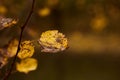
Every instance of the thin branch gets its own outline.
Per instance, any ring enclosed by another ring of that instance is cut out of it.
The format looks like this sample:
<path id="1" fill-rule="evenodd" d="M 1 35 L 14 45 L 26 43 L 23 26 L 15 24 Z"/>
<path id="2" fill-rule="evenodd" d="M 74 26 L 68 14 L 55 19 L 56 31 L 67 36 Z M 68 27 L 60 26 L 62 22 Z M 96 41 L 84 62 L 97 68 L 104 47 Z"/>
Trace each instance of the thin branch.
<path id="1" fill-rule="evenodd" d="M 30 11 L 27 17 L 25 22 L 21 28 L 21 31 L 19 39 L 18 48 L 15 56 L 12 62 L 10 69 L 6 74 L 3 79 L 4 80 L 8 80 L 10 76 L 12 71 L 15 64 L 15 62 L 17 58 L 18 53 L 20 49 L 21 39 L 22 41 L 23 32 L 27 24 L 30 19 L 34 9 L 35 1 L 36 0 L 32 0 L 32 6 Z"/>

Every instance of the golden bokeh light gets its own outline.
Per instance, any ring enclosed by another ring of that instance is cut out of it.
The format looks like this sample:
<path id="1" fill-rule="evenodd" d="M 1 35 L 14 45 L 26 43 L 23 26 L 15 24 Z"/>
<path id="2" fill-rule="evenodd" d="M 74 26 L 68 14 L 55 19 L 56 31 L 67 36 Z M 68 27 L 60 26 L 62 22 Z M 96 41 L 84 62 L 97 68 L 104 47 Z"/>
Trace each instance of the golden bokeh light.
<path id="1" fill-rule="evenodd" d="M 7 12 L 7 8 L 4 6 L 0 5 L 0 14 L 5 14 Z"/>
<path id="2" fill-rule="evenodd" d="M 49 15 L 50 15 L 51 11 L 50 8 L 46 7 L 41 9 L 38 11 L 38 13 L 41 17 L 45 17 Z"/>
<path id="3" fill-rule="evenodd" d="M 102 31 L 106 26 L 107 28 L 108 21 L 106 17 L 104 16 L 98 16 L 94 18 L 93 18 L 90 24 L 93 30 L 98 32 Z"/>

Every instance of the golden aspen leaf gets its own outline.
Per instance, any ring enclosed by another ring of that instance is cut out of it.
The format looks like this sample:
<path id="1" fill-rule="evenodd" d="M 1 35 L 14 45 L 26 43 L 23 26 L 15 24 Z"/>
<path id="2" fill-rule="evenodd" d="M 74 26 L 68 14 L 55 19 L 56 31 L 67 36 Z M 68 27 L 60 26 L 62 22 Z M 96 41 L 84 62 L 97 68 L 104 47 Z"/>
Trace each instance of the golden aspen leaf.
<path id="1" fill-rule="evenodd" d="M 0 69 L 6 65 L 8 61 L 8 58 L 4 57 L 1 57 L 0 55 Z"/>
<path id="2" fill-rule="evenodd" d="M 49 8 L 45 7 L 45 8 L 40 9 L 38 12 L 39 15 L 43 17 L 48 16 L 50 14 L 51 10 Z"/>
<path id="3" fill-rule="evenodd" d="M 34 53 L 34 47 L 32 41 L 28 41 L 30 40 L 26 41 L 23 41 L 20 46 L 20 50 L 18 54 L 18 56 L 20 59 L 29 58 L 27 57 L 32 57 L 32 56 Z"/>
<path id="4" fill-rule="evenodd" d="M 18 20 L 13 19 L 11 18 L 7 18 L 0 16 L 0 30 L 1 30 L 7 27 L 11 27 L 13 25 L 17 24 Z"/>
<path id="5" fill-rule="evenodd" d="M 0 6 L 0 14 L 5 14 L 7 11 L 6 7 L 1 5 Z"/>
<path id="6" fill-rule="evenodd" d="M 38 64 L 36 59 L 32 58 L 28 58 L 21 60 L 21 62 L 20 63 L 16 63 L 16 67 L 17 71 L 22 72 L 27 74 L 29 72 L 37 69 Z"/>
<path id="7" fill-rule="evenodd" d="M 15 56 L 16 52 L 17 52 L 18 44 L 18 40 L 16 39 L 12 39 L 9 44 L 7 50 L 8 53 L 8 57 L 12 57 Z"/>
<path id="8" fill-rule="evenodd" d="M 17 21 L 11 18 L 3 18 L 1 21 L 2 26 L 5 27 L 12 27 L 10 26 L 17 23 Z"/>
<path id="9" fill-rule="evenodd" d="M 0 49 L 0 69 L 7 64 L 8 60 L 8 58 L 6 56 L 4 49 Z"/>
<path id="10" fill-rule="evenodd" d="M 41 51 L 44 52 L 49 52 L 54 53 L 65 50 L 68 46 L 68 42 L 66 37 L 65 39 L 65 35 L 63 35 L 63 34 L 58 32 L 58 30 L 49 30 L 47 31 L 42 33 L 40 38 L 39 41 L 40 44 L 42 49 Z"/>
<path id="11" fill-rule="evenodd" d="M 0 56 L 6 56 L 7 55 L 3 52 L 5 52 L 3 48 L 0 48 Z M 5 54 L 6 55 L 4 55 L 4 54 Z"/>

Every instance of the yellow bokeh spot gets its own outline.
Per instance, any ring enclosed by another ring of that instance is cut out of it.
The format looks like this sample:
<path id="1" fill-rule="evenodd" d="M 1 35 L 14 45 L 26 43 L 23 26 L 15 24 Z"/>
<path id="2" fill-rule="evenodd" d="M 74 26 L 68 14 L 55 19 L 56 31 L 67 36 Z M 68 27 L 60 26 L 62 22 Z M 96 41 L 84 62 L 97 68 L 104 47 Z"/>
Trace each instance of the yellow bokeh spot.
<path id="1" fill-rule="evenodd" d="M 47 1 L 47 5 L 52 7 L 53 6 L 57 5 L 59 2 L 59 0 L 45 0 Z"/>
<path id="2" fill-rule="evenodd" d="M 106 17 L 104 16 L 98 16 L 94 18 L 93 18 L 91 22 L 91 26 L 93 30 L 98 31 L 102 31 L 107 25 L 108 21 Z"/>
<path id="3" fill-rule="evenodd" d="M 39 42 L 42 48 L 42 52 L 50 52 L 55 53 L 56 52 L 65 50 L 68 46 L 68 42 L 66 37 L 65 39 L 65 35 L 63 35 L 63 34 L 58 32 L 58 30 L 49 30 L 47 31 L 42 33 L 41 38 L 40 36 Z"/>
<path id="4" fill-rule="evenodd" d="M 1 5 L 0 6 L 0 14 L 5 14 L 7 11 L 6 7 Z"/>
<path id="5" fill-rule="evenodd" d="M 36 70 L 38 65 L 37 60 L 33 58 L 28 58 L 21 60 L 21 62 L 20 63 L 16 63 L 16 70 L 20 72 L 26 73 L 26 74 L 31 71 Z"/>
<path id="6" fill-rule="evenodd" d="M 41 9 L 38 11 L 38 14 L 43 17 L 48 16 L 51 12 L 52 11 L 48 8 L 46 7 Z"/>
<path id="7" fill-rule="evenodd" d="M 29 58 L 27 57 L 32 57 L 32 56 L 34 53 L 34 47 L 32 41 L 26 41 L 22 42 L 20 46 L 20 50 L 18 54 L 18 56 L 20 59 Z"/>
<path id="8" fill-rule="evenodd" d="M 16 39 L 12 39 L 14 40 L 11 40 L 9 44 L 7 49 L 8 55 L 8 57 L 12 57 L 15 56 L 16 52 L 17 52 L 18 44 L 18 40 Z"/>

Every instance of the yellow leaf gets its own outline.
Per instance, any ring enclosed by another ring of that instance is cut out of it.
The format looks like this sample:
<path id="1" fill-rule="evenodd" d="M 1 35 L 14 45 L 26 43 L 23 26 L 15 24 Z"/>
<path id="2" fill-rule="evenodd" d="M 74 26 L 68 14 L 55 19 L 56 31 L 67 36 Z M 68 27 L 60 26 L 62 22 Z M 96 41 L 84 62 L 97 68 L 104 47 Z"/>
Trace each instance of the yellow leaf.
<path id="1" fill-rule="evenodd" d="M 16 67 L 17 71 L 26 73 L 26 74 L 31 71 L 36 70 L 36 69 L 38 65 L 37 60 L 33 58 L 28 58 L 24 59 L 19 63 L 16 64 Z"/>
<path id="2" fill-rule="evenodd" d="M 9 60 L 5 57 L 1 57 L 0 55 L 0 69 L 6 65 L 8 61 Z"/>
<path id="3" fill-rule="evenodd" d="M 0 49 L 0 69 L 6 65 L 8 61 L 8 57 L 7 59 L 6 54 L 4 50 L 5 49 Z"/>
<path id="4" fill-rule="evenodd" d="M 17 52 L 18 44 L 18 40 L 16 39 L 12 39 L 14 40 L 11 40 L 9 44 L 7 49 L 8 55 L 8 57 L 12 57 L 15 56 L 16 52 Z"/>
<path id="5" fill-rule="evenodd" d="M 29 58 L 27 57 L 32 57 L 32 56 L 34 53 L 34 47 L 32 41 L 26 41 L 22 42 L 20 46 L 20 50 L 18 54 L 18 56 L 20 59 Z"/>
<path id="6" fill-rule="evenodd" d="M 16 20 L 11 18 L 7 18 L 0 16 L 0 30 L 4 29 L 4 28 L 13 26 L 13 25 L 17 24 L 18 20 Z"/>
<path id="7" fill-rule="evenodd" d="M 63 34 L 58 32 L 58 30 L 49 30 L 47 31 L 42 33 L 41 38 L 40 36 L 39 42 L 41 46 L 42 50 L 42 52 L 52 52 L 53 53 L 65 50 L 68 46 L 68 42 L 66 37 L 65 39 L 65 35 L 63 35 Z"/>
<path id="8" fill-rule="evenodd" d="M 1 21 L 2 26 L 5 27 L 11 27 L 12 25 L 17 23 L 17 21 L 11 18 L 3 18 Z"/>

